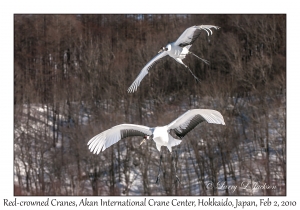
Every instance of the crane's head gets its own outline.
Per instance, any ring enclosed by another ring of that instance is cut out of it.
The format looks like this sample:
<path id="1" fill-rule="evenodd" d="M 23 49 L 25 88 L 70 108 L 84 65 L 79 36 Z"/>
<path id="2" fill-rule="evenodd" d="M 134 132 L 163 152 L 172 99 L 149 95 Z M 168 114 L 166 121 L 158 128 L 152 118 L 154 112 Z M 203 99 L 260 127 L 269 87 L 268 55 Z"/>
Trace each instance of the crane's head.
<path id="1" fill-rule="evenodd" d="M 164 51 L 168 51 L 168 48 L 164 47 L 162 47 L 159 51 L 158 53 L 160 53 Z"/>
<path id="2" fill-rule="evenodd" d="M 139 144 L 141 145 L 147 141 L 145 140 L 149 140 L 150 138 L 150 136 L 146 135 L 145 135 L 142 142 Z"/>
<path id="3" fill-rule="evenodd" d="M 159 51 L 158 53 L 165 51 L 170 51 L 171 50 L 171 46 L 169 43 L 166 47 L 162 47 Z"/>

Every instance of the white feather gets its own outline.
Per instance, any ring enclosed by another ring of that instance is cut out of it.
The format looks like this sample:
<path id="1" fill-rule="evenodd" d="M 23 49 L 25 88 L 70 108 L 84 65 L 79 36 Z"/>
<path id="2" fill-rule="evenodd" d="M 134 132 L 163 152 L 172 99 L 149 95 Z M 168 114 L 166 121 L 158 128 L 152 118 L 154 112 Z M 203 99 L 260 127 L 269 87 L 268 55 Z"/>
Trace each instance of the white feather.
<path id="1" fill-rule="evenodd" d="M 175 129 L 180 132 L 188 127 L 190 123 L 195 116 L 200 115 L 207 123 L 221 124 L 225 125 L 223 117 L 218 111 L 207 109 L 194 109 L 186 112 L 180 116 L 175 120 L 169 124 L 165 126 L 152 128 L 146 126 L 131 124 L 123 124 L 115 126 L 97 135 L 88 141 L 89 148 L 94 154 L 98 154 L 117 142 L 122 139 L 121 132 L 127 130 L 134 131 L 138 131 L 137 136 L 141 136 L 141 134 L 147 136 L 152 136 L 152 139 L 155 141 L 157 149 L 160 151 L 161 146 L 167 146 L 171 153 L 173 146 L 180 144 L 181 140 L 173 138 L 169 133 L 170 129 Z M 129 135 L 132 136 L 132 134 Z"/>
<path id="2" fill-rule="evenodd" d="M 189 49 L 192 45 L 192 43 L 194 35 L 198 36 L 199 34 L 198 35 L 199 30 L 205 30 L 208 35 L 208 36 L 213 34 L 212 30 L 210 28 L 220 29 L 219 28 L 218 26 L 208 25 L 201 25 L 197 26 L 193 26 L 186 29 L 179 37 L 176 41 L 168 44 L 166 46 L 164 49 L 168 49 L 158 54 L 145 65 L 137 77 L 128 89 L 127 91 L 130 93 L 135 92 L 143 79 L 148 73 L 149 69 L 153 66 L 155 62 L 164 57 L 168 55 L 173 58 L 178 62 L 188 68 L 182 61 L 186 56 L 189 52 Z M 209 62 L 204 59 L 199 57 L 192 53 L 193 55 L 204 62 L 208 64 Z M 198 81 L 198 78 L 192 73 L 190 69 L 189 70 Z"/>

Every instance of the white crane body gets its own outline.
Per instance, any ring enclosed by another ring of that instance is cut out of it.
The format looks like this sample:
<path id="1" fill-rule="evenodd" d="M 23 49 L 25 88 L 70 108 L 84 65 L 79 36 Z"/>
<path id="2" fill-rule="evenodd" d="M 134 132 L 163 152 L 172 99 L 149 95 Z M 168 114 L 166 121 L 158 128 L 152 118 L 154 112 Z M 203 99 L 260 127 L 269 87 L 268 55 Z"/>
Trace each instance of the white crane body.
<path id="1" fill-rule="evenodd" d="M 226 125 L 225 124 L 223 117 L 218 111 L 207 109 L 193 109 L 186 112 L 173 121 L 169 124 L 164 126 L 158 126 L 153 128 L 141 125 L 129 124 L 121 124 L 113 127 L 97 135 L 91 139 L 88 143 L 90 151 L 98 154 L 102 151 L 121 140 L 127 137 L 137 136 L 141 136 L 146 140 L 152 139 L 155 141 L 157 149 L 161 152 L 161 146 L 166 146 L 171 153 L 173 147 L 180 144 L 181 140 L 175 138 L 170 135 L 172 129 L 177 137 L 182 138 L 189 132 L 199 124 L 203 122 Z"/>
<path id="2" fill-rule="evenodd" d="M 130 93 L 136 91 L 142 80 L 148 73 L 149 69 L 158 61 L 167 55 L 168 55 L 173 58 L 179 63 L 185 66 L 191 73 L 198 82 L 198 79 L 193 73 L 189 67 L 182 62 L 182 61 L 186 56 L 187 54 L 191 54 L 193 55 L 207 64 L 209 64 L 209 62 L 208 61 L 204 59 L 199 57 L 193 53 L 189 51 L 189 50 L 193 43 L 199 36 L 201 31 L 203 30 L 207 32 L 208 36 L 212 34 L 212 32 L 211 28 L 219 29 L 219 27 L 218 26 L 208 25 L 202 25 L 198 26 L 193 26 L 186 29 L 175 42 L 169 43 L 165 46 L 167 47 L 162 47 L 161 49 L 156 56 L 149 61 L 143 68 L 137 77 L 128 89 L 127 91 Z"/>
<path id="3" fill-rule="evenodd" d="M 164 126 L 158 126 L 153 128 L 145 126 L 132 124 L 123 124 L 115 126 L 97 135 L 91 139 L 88 143 L 90 151 L 98 154 L 102 151 L 121 140 L 127 137 L 136 136 L 143 136 L 143 140 L 141 144 L 147 140 L 152 139 L 156 143 L 156 147 L 159 152 L 161 152 L 161 147 L 166 146 L 172 154 L 172 147 L 176 146 L 182 142 L 181 140 L 177 139 L 170 135 L 171 130 L 180 138 L 182 138 L 199 124 L 203 122 L 226 125 L 225 124 L 223 117 L 218 111 L 207 109 L 193 109 L 186 112 L 173 121 L 169 124 Z M 160 158 L 159 168 L 156 183 L 158 183 L 160 179 L 160 172 L 162 157 L 162 152 Z M 179 182 L 179 176 L 175 175 L 177 181 Z M 174 168 L 176 173 L 176 167 L 174 162 Z"/>

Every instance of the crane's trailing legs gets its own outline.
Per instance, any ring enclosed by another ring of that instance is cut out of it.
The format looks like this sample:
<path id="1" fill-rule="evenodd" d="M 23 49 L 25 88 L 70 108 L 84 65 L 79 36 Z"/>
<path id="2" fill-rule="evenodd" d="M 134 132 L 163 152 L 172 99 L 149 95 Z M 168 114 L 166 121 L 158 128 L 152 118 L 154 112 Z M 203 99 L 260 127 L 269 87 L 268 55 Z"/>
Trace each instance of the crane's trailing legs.
<path id="1" fill-rule="evenodd" d="M 171 161 L 172 161 L 174 167 L 175 177 L 176 178 L 175 183 L 180 183 L 180 180 L 177 174 L 176 163 L 174 153 L 172 153 L 172 157 Z M 162 153 L 160 153 L 160 161 L 159 166 L 158 173 L 156 181 L 156 184 L 159 184 L 160 182 L 160 173 L 161 169 L 162 157 Z"/>
<path id="2" fill-rule="evenodd" d="M 185 64 L 184 64 L 180 58 L 174 58 L 177 62 L 185 66 L 185 68 L 187 68 L 194 77 L 195 78 L 198 83 L 199 81 L 199 80 L 194 74 L 189 67 Z"/>
<path id="3" fill-rule="evenodd" d="M 156 180 L 156 184 L 158 184 L 160 181 L 160 173 L 162 158 L 162 153 L 160 153 L 160 161 L 159 166 L 158 175 Z"/>
<path id="4" fill-rule="evenodd" d="M 209 61 L 199 57 L 195 54 L 189 51 L 190 52 L 188 53 L 193 55 L 208 65 L 210 64 Z"/>
<path id="5" fill-rule="evenodd" d="M 176 182 L 180 183 L 180 180 L 177 174 L 176 165 L 175 157 L 173 153 L 172 154 L 172 161 L 174 166 L 175 176 L 176 178 L 175 183 L 178 183 Z"/>
<path id="6" fill-rule="evenodd" d="M 194 77 L 197 82 L 199 82 L 199 80 L 194 74 L 191 70 L 186 64 L 185 66 L 190 72 Z"/>

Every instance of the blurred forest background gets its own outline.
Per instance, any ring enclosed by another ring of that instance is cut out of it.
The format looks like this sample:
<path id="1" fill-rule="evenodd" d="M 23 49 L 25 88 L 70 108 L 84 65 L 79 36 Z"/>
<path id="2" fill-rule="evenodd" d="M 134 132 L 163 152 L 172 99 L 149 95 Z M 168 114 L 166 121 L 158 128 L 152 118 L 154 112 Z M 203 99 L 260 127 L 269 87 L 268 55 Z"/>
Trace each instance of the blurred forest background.
<path id="1" fill-rule="evenodd" d="M 30 15 L 16 14 L 14 18 L 14 195 L 286 195 L 286 14 L 250 15 L 215 15 L 207 14 L 143 15 L 109 14 L 87 15 Z M 160 184 L 155 184 L 159 161 L 159 154 L 152 140 L 139 147 L 142 138 L 128 138 L 117 143 L 98 155 L 93 154 L 88 150 L 87 141 L 93 136 L 117 124 L 130 123 L 152 126 L 166 125 L 186 111 L 195 108 L 217 109 L 224 117 L 227 126 L 205 124 L 198 126 L 186 136 L 174 152 L 180 184 L 176 183 L 171 162 L 172 155 L 163 147 L 162 173 Z M 201 82 L 197 83 L 189 72 L 182 66 L 169 57 L 163 59 L 153 66 L 135 93 L 128 95 L 127 90 L 146 63 L 157 54 L 158 50 L 169 42 L 174 42 L 187 27 L 200 24 L 221 26 L 219 30 L 213 30 L 213 35 L 208 37 L 204 30 L 191 47 L 191 51 L 210 62 L 209 66 L 191 55 L 182 61 L 190 67 Z M 234 191 L 220 186 L 240 186 L 244 183 L 249 183 L 247 190 L 239 187 Z M 208 183 L 214 183 L 214 188 Z"/>

